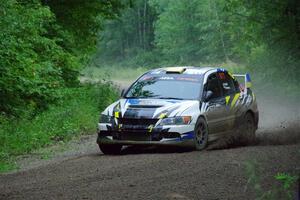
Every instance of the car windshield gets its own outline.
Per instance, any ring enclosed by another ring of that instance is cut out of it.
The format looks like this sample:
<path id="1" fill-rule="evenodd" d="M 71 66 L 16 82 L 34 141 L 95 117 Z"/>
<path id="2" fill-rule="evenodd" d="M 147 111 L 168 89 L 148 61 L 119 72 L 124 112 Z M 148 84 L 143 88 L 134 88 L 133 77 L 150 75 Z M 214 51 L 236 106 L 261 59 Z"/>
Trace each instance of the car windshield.
<path id="1" fill-rule="evenodd" d="M 177 99 L 181 100 L 192 99 L 199 99 L 201 89 L 201 77 L 194 75 L 171 75 L 151 76 L 145 75 L 136 82 L 128 91 L 125 98 L 147 98 L 170 99 Z"/>

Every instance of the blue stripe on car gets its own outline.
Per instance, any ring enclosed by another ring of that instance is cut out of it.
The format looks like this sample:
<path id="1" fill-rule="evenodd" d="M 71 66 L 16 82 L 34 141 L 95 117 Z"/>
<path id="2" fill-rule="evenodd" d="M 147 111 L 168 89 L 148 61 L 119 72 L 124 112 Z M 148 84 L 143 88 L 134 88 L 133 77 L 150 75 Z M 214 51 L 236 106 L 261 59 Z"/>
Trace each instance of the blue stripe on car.
<path id="1" fill-rule="evenodd" d="M 182 140 L 186 140 L 195 138 L 194 137 L 194 131 L 192 131 L 182 134 L 181 139 Z"/>

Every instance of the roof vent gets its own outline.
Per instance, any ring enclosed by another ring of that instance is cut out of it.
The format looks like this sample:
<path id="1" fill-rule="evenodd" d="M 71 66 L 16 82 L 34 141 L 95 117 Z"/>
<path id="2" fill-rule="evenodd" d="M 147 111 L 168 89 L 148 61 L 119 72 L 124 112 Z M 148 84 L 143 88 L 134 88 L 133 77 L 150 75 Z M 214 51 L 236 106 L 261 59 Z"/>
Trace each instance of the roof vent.
<path id="1" fill-rule="evenodd" d="M 181 74 L 187 69 L 184 67 L 168 67 L 170 68 L 165 68 L 167 74 Z"/>

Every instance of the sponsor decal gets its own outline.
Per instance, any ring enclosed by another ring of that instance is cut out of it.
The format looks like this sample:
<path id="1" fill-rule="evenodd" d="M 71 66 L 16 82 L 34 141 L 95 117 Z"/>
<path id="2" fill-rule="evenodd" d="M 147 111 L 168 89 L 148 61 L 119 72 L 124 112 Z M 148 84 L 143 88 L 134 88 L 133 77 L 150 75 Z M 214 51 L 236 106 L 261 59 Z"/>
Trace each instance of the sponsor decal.
<path id="1" fill-rule="evenodd" d="M 162 102 L 161 101 L 151 100 L 142 100 L 144 101 L 140 101 L 139 104 L 140 105 L 161 105 Z"/>
<path id="2" fill-rule="evenodd" d="M 162 80 L 174 80 L 174 77 L 168 76 L 162 76 L 164 77 L 160 77 L 157 79 Z"/>
<path id="3" fill-rule="evenodd" d="M 151 133 L 153 129 L 154 126 L 152 125 L 151 124 L 148 128 L 148 132 Z"/>
<path id="4" fill-rule="evenodd" d="M 189 77 L 179 77 L 177 78 L 176 79 L 176 80 L 183 81 L 189 81 L 194 82 L 198 82 L 201 81 L 195 78 Z"/>
<path id="5" fill-rule="evenodd" d="M 128 99 L 128 103 L 132 105 L 138 105 L 140 102 L 140 100 L 138 99 Z"/>
<path id="6" fill-rule="evenodd" d="M 156 78 L 153 76 L 149 76 L 147 75 L 143 77 L 139 80 L 145 81 L 150 80 L 152 80 Z"/>

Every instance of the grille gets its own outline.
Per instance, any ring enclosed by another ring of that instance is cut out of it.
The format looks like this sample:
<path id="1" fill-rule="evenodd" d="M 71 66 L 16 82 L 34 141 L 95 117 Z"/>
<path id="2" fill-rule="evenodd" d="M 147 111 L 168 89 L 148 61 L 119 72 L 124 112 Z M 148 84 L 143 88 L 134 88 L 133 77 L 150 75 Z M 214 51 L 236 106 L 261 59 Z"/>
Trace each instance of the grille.
<path id="1" fill-rule="evenodd" d="M 140 133 L 136 132 L 122 132 L 119 137 L 119 139 L 123 140 L 140 141 L 151 141 L 151 136 L 150 134 L 145 132 L 144 133 L 138 132 Z"/>
<path id="2" fill-rule="evenodd" d="M 122 140 L 142 141 L 151 141 L 151 134 L 149 134 L 148 129 L 149 126 L 152 125 L 157 124 L 155 123 L 159 120 L 157 119 L 149 119 L 141 118 L 137 119 L 131 118 L 119 118 L 118 121 L 119 124 L 122 124 L 121 131 L 121 132 L 119 135 L 119 139 Z"/>
<path id="3" fill-rule="evenodd" d="M 130 125 L 134 125 L 132 126 L 138 125 L 143 126 L 147 126 L 157 124 L 155 123 L 159 120 L 157 119 L 146 119 L 140 118 L 142 119 L 125 118 L 119 118 L 118 120 L 119 124 Z"/>

